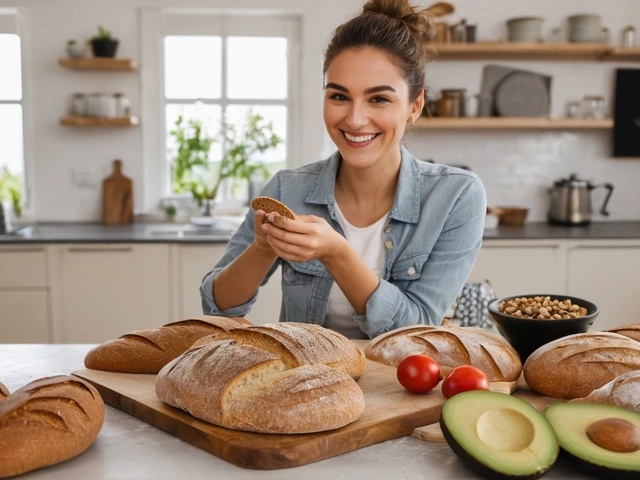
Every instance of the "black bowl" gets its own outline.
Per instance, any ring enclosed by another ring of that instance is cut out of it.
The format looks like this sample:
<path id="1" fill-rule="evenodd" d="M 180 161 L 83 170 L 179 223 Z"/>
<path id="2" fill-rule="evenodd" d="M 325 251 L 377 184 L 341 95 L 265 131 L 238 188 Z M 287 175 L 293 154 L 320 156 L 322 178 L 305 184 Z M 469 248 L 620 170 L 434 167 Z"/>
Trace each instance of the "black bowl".
<path id="1" fill-rule="evenodd" d="M 566 295 L 548 294 L 529 294 L 508 297 L 491 302 L 488 307 L 490 317 L 503 337 L 511 344 L 518 353 L 523 364 L 530 354 L 540 347 L 552 341 L 569 335 L 587 332 L 599 313 L 599 308 L 593 303 L 583 299 Z M 562 300 L 569 299 L 572 303 L 586 308 L 588 312 L 585 316 L 573 319 L 554 319 L 550 320 L 519 318 L 499 311 L 498 307 L 501 302 L 521 297 L 531 298 L 536 296 Z"/>

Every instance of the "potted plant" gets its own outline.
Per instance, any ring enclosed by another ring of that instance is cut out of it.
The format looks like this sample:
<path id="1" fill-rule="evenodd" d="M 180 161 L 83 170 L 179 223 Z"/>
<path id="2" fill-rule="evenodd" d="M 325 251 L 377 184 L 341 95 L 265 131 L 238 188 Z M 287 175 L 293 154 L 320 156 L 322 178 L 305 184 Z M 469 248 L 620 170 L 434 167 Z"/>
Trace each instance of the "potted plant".
<path id="1" fill-rule="evenodd" d="M 111 58 L 115 57 L 119 41 L 111 36 L 111 32 L 107 30 L 102 26 L 98 26 L 98 34 L 89 40 L 93 50 L 94 56 L 99 57 L 107 57 Z"/>
<path id="2" fill-rule="evenodd" d="M 85 55 L 85 46 L 80 44 L 76 40 L 72 39 L 67 41 L 66 48 L 67 55 L 71 58 L 83 58 Z"/>
<path id="3" fill-rule="evenodd" d="M 22 182 L 20 176 L 12 174 L 9 170 L 7 166 L 3 166 L 0 170 L 0 216 L 3 220 L 0 223 L 0 229 L 10 230 L 10 216 L 9 207 L 12 206 L 16 217 L 20 217 L 22 212 L 21 206 L 22 192 Z"/>
<path id="4" fill-rule="evenodd" d="M 252 161 L 253 155 L 258 152 L 264 152 L 279 145 L 283 140 L 274 133 L 272 122 L 268 122 L 260 115 L 250 111 L 243 127 L 239 130 L 233 125 L 222 122 L 218 138 L 213 138 L 204 133 L 202 120 L 191 118 L 185 125 L 183 116 L 178 117 L 175 128 L 170 132 L 176 142 L 177 150 L 173 160 L 173 189 L 175 193 L 190 192 L 200 207 L 204 207 L 203 215 L 211 215 L 211 204 L 215 199 L 224 180 L 231 178 L 249 180 L 257 171 L 265 178 L 269 175 L 264 163 Z M 222 141 L 226 151 L 221 160 L 215 167 L 208 159 L 211 145 L 215 141 Z"/>

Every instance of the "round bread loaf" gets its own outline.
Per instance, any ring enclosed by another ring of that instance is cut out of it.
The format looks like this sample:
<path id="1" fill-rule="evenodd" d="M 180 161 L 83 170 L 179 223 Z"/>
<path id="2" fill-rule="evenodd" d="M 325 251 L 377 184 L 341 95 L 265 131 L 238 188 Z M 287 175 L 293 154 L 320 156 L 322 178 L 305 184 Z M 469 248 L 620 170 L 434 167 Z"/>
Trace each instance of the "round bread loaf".
<path id="1" fill-rule="evenodd" d="M 310 433 L 338 428 L 357 420 L 364 409 L 364 395 L 353 378 L 361 375 L 364 365 L 364 355 L 354 343 L 337 333 L 319 326 L 295 323 L 281 323 L 272 325 L 249 327 L 249 332 L 239 329 L 208 337 L 163 368 L 156 378 L 156 393 L 161 400 L 208 422 L 228 428 L 266 433 Z"/>
<path id="2" fill-rule="evenodd" d="M 272 212 L 277 212 L 282 216 L 291 219 L 298 219 L 297 215 L 285 205 L 277 200 L 272 198 L 263 196 L 255 197 L 251 202 L 251 207 L 254 211 L 261 210 L 268 214 Z M 267 221 L 265 216 L 265 221 Z"/>
<path id="3" fill-rule="evenodd" d="M 629 324 L 625 325 L 606 330 L 605 331 L 619 334 L 640 342 L 640 324 Z"/>
<path id="4" fill-rule="evenodd" d="M 87 382 L 71 376 L 55 376 L 37 380 L 26 385 L 7 397 L 0 405 L 0 478 L 10 477 L 65 461 L 83 452 L 93 443 L 100 431 L 104 420 L 104 403 L 97 390 Z"/>
<path id="5" fill-rule="evenodd" d="M 490 382 L 512 382 L 518 379 L 522 370 L 522 364 L 516 351 L 508 344 L 489 334 L 482 333 L 476 329 L 471 329 L 464 327 L 447 326 L 443 327 L 420 325 L 414 325 L 397 329 L 378 336 L 364 349 L 365 356 L 371 360 L 397 367 L 403 359 L 411 355 L 418 354 L 429 356 L 437 362 L 444 371 L 463 365 L 472 365 L 484 371 Z"/>
<path id="6" fill-rule="evenodd" d="M 618 406 L 632 410 L 640 413 L 640 370 L 634 370 L 622 375 L 618 377 L 592 392 L 587 397 L 571 400 L 571 402 L 586 403 L 598 403 Z"/>
<path id="7" fill-rule="evenodd" d="M 4 384 L 0 383 L 0 402 L 2 402 L 5 398 L 9 396 L 10 392 L 9 391 Z"/>
<path id="8" fill-rule="evenodd" d="M 608 332 L 593 332 L 567 336 L 544 345 L 530 355 L 524 365 L 524 377 L 529 387 L 541 394 L 560 399 L 568 400 L 585 397 L 594 391 L 623 374 L 640 369 L 640 343 L 622 335 Z"/>
<path id="9" fill-rule="evenodd" d="M 170 323 L 160 327 L 134 331 L 117 339 L 108 341 L 92 349 L 86 356 L 84 362 L 86 368 L 113 372 L 155 374 L 159 372 L 161 368 L 175 358 L 183 353 L 199 339 L 205 336 L 226 331 L 233 328 L 239 328 L 252 324 L 245 319 L 238 317 L 201 316 Z"/>

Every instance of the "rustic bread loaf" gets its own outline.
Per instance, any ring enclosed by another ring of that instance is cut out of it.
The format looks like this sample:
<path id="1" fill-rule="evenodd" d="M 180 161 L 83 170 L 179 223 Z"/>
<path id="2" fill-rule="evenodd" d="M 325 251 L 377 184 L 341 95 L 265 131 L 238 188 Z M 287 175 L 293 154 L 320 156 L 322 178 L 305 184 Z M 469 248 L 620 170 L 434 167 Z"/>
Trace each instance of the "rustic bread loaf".
<path id="1" fill-rule="evenodd" d="M 87 382 L 71 376 L 55 376 L 37 380 L 28 384 L 7 397 L 0 405 L 0 478 L 10 477 L 67 460 L 83 452 L 93 443 L 101 429 L 104 418 L 104 404 L 97 390 Z"/>
<path id="2" fill-rule="evenodd" d="M 161 400 L 208 422 L 228 428 L 266 433 L 310 433 L 338 428 L 356 420 L 364 409 L 364 397 L 353 377 L 359 376 L 363 371 L 364 356 L 355 344 L 339 334 L 319 326 L 295 323 L 281 323 L 249 328 L 251 332 L 246 336 L 243 328 L 208 337 L 163 368 L 157 376 L 156 393 Z"/>
<path id="3" fill-rule="evenodd" d="M 444 375 L 449 370 L 461 365 L 472 365 L 484 371 L 491 382 L 512 382 L 518 379 L 522 370 L 522 364 L 517 353 L 510 345 L 489 334 L 482 333 L 475 329 L 451 326 L 442 327 L 421 325 L 413 325 L 391 331 L 374 338 L 365 349 L 365 355 L 368 359 L 396 367 L 406 357 L 415 354 L 422 354 L 430 357 L 439 363 Z"/>
<path id="4" fill-rule="evenodd" d="M 544 395 L 567 400 L 584 397 L 619 376 L 634 370 L 640 370 L 640 343 L 619 334 L 607 332 L 593 332 L 567 336 L 544 345 L 530 355 L 524 365 L 524 377 L 530 388 Z"/>
<path id="5" fill-rule="evenodd" d="M 640 342 L 640 324 L 628 324 L 630 325 L 625 325 L 606 330 L 605 331 L 619 334 Z"/>
<path id="6" fill-rule="evenodd" d="M 149 374 L 158 373 L 163 366 L 187 350 L 196 341 L 205 336 L 252 324 L 241 317 L 200 316 L 170 323 L 160 327 L 134 331 L 117 339 L 108 341 L 94 348 L 86 355 L 84 363 L 87 368 L 108 371 L 128 373 L 145 373 Z"/>
<path id="7" fill-rule="evenodd" d="M 571 402 L 586 403 L 598 403 L 618 406 L 632 410 L 640 413 L 640 370 L 634 370 L 620 376 L 591 392 L 587 397 L 571 400 Z"/>
<path id="8" fill-rule="evenodd" d="M 0 402 L 2 402 L 5 398 L 9 396 L 10 393 L 6 386 L 1 383 L 0 384 Z"/>

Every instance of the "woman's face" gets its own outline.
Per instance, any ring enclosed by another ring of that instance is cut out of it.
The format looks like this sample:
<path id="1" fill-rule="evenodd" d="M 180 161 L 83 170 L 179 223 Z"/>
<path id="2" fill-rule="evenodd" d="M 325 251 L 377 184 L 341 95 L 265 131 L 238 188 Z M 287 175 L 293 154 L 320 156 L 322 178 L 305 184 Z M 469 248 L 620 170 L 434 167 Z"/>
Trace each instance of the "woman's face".
<path id="1" fill-rule="evenodd" d="M 332 60 L 327 69 L 325 81 L 324 120 L 328 133 L 339 150 L 344 162 L 354 167 L 363 168 L 375 165 L 398 165 L 400 160 L 400 150 L 399 145 L 408 121 L 414 122 L 422 110 L 423 100 L 422 94 L 413 102 L 409 101 L 408 85 L 398 69 L 385 53 L 375 48 L 367 48 L 359 50 L 351 49 L 343 51 Z"/>

